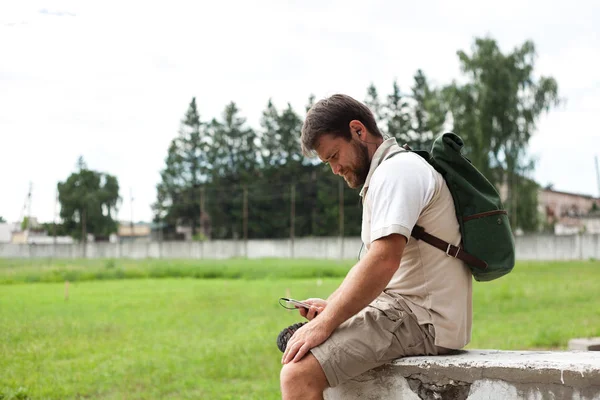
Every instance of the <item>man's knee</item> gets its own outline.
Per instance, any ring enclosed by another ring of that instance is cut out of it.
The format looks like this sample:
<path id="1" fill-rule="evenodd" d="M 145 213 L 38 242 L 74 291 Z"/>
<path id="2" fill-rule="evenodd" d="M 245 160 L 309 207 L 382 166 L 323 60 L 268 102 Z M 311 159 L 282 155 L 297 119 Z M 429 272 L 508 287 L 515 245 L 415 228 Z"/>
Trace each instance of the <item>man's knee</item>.
<path id="1" fill-rule="evenodd" d="M 280 373 L 280 382 L 282 389 L 290 390 L 296 383 L 302 379 L 301 373 L 298 367 L 297 363 L 290 363 L 283 366 Z"/>
<path id="2" fill-rule="evenodd" d="M 298 362 L 285 364 L 282 369 L 280 375 L 280 381 L 282 389 L 285 392 L 290 391 L 295 392 L 299 390 L 310 390 L 323 391 L 327 386 L 327 379 L 319 363 L 311 353 L 309 353 Z"/>

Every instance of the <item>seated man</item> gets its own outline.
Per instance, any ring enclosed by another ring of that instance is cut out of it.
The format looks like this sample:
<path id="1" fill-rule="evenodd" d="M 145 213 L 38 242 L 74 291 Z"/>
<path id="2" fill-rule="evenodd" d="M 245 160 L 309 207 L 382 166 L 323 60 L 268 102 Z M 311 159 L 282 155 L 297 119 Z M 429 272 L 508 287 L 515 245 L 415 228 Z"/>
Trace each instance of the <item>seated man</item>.
<path id="1" fill-rule="evenodd" d="M 283 399 L 322 399 L 326 387 L 334 387 L 366 371 L 404 356 L 445 354 L 451 349 L 463 348 L 470 341 L 472 313 L 472 275 L 465 263 L 422 241 L 411 239 L 411 231 L 416 223 L 433 235 L 455 245 L 460 245 L 461 237 L 451 194 L 442 176 L 419 155 L 403 150 L 393 138 L 384 139 L 371 112 L 365 105 L 346 95 L 334 95 L 315 104 L 308 112 L 302 130 L 301 139 L 304 155 L 315 154 L 324 162 L 329 163 L 334 174 L 343 176 L 350 188 L 362 188 L 363 215 L 361 238 L 368 252 L 349 272 L 341 284 L 327 300 L 315 299 L 303 300 L 311 305 L 310 311 L 299 310 L 309 322 L 296 331 L 288 342 L 282 358 L 281 387 Z M 387 159 L 391 154 L 401 152 Z"/>

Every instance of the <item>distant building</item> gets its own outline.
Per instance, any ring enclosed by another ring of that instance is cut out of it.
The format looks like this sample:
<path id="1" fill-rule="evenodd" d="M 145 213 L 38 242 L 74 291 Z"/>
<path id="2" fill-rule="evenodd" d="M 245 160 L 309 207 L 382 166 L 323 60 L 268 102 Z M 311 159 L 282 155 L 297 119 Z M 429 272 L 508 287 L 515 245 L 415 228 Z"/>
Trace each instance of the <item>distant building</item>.
<path id="1" fill-rule="evenodd" d="M 17 230 L 19 224 L 15 223 L 0 223 L 0 243 L 11 243 L 12 241 L 13 232 Z"/>
<path id="2" fill-rule="evenodd" d="M 595 204 L 600 211 L 600 198 L 596 198 L 592 196 L 552 190 L 553 189 L 541 189 L 538 195 L 539 201 L 545 208 L 548 217 L 555 217 L 559 218 L 564 217 L 578 217 L 588 215 L 593 209 Z"/>
<path id="3" fill-rule="evenodd" d="M 27 243 L 26 238 L 23 234 L 20 222 L 9 223 L 3 222 L 5 223 L 0 223 L 0 243 Z M 38 221 L 36 217 L 31 217 L 29 221 L 30 228 L 36 230 L 41 226 Z"/>
<path id="4" fill-rule="evenodd" d="M 554 233 L 558 235 L 585 233 L 600 233 L 600 215 L 598 212 L 600 209 L 600 199 L 592 196 L 553 190 L 548 188 L 540 189 L 538 196 L 538 202 L 542 211 L 545 216 L 547 224 L 554 226 Z"/>
<path id="5" fill-rule="evenodd" d="M 152 224 L 143 222 L 138 222 L 133 224 L 133 228 L 131 222 L 121 221 L 118 226 L 117 235 L 118 241 L 150 241 L 152 233 Z"/>
<path id="6" fill-rule="evenodd" d="M 554 190 L 550 188 L 540 188 L 538 192 L 538 204 L 537 211 L 544 219 L 545 227 L 552 227 L 553 233 L 560 235 L 569 235 L 581 233 L 600 233 L 600 216 L 597 211 L 600 211 L 600 198 L 588 195 L 567 192 Z M 499 193 L 503 202 L 506 202 L 508 192 L 506 184 L 499 187 Z M 520 235 L 523 232 L 515 232 Z"/>
<path id="7" fill-rule="evenodd" d="M 69 236 L 56 236 L 56 237 L 49 235 L 45 232 L 25 230 L 25 231 L 17 230 L 19 231 L 13 231 L 10 243 L 17 244 L 70 244 L 74 243 L 74 239 Z"/>
<path id="8" fill-rule="evenodd" d="M 22 222 L 8 223 L 0 223 L 0 243 L 23 244 L 70 244 L 74 243 L 73 237 L 67 236 L 57 236 L 55 237 L 47 233 L 36 217 L 31 217 L 28 229 L 22 230 Z"/>

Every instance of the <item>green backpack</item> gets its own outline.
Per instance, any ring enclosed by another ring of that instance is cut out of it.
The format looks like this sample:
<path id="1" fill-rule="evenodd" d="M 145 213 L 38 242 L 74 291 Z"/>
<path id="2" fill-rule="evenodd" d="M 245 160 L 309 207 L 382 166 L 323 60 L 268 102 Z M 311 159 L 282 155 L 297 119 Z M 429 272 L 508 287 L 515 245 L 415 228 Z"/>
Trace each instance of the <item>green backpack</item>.
<path id="1" fill-rule="evenodd" d="M 404 149 L 418 154 L 430 163 L 444 178 L 453 198 L 462 237 L 462 247 L 455 246 L 426 232 L 423 227 L 416 225 L 410 234 L 418 240 L 422 240 L 444 251 L 447 255 L 461 259 L 466 263 L 477 281 L 492 281 L 512 271 L 515 261 L 515 244 L 506 210 L 504 210 L 497 189 L 460 153 L 464 143 L 460 137 L 450 132 L 440 136 L 434 141 L 431 152 L 420 150 L 413 150 L 404 144 Z M 388 158 L 400 153 L 396 152 L 387 157 Z"/>

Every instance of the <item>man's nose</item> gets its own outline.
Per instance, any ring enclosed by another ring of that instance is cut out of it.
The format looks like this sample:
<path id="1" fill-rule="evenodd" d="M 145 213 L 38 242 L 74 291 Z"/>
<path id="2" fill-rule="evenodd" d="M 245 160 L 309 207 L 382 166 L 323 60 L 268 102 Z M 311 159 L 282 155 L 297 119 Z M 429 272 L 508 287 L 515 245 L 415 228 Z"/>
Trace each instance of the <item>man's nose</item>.
<path id="1" fill-rule="evenodd" d="M 341 169 L 341 167 L 336 163 L 330 163 L 331 168 L 333 173 L 337 175 L 338 175 Z"/>

